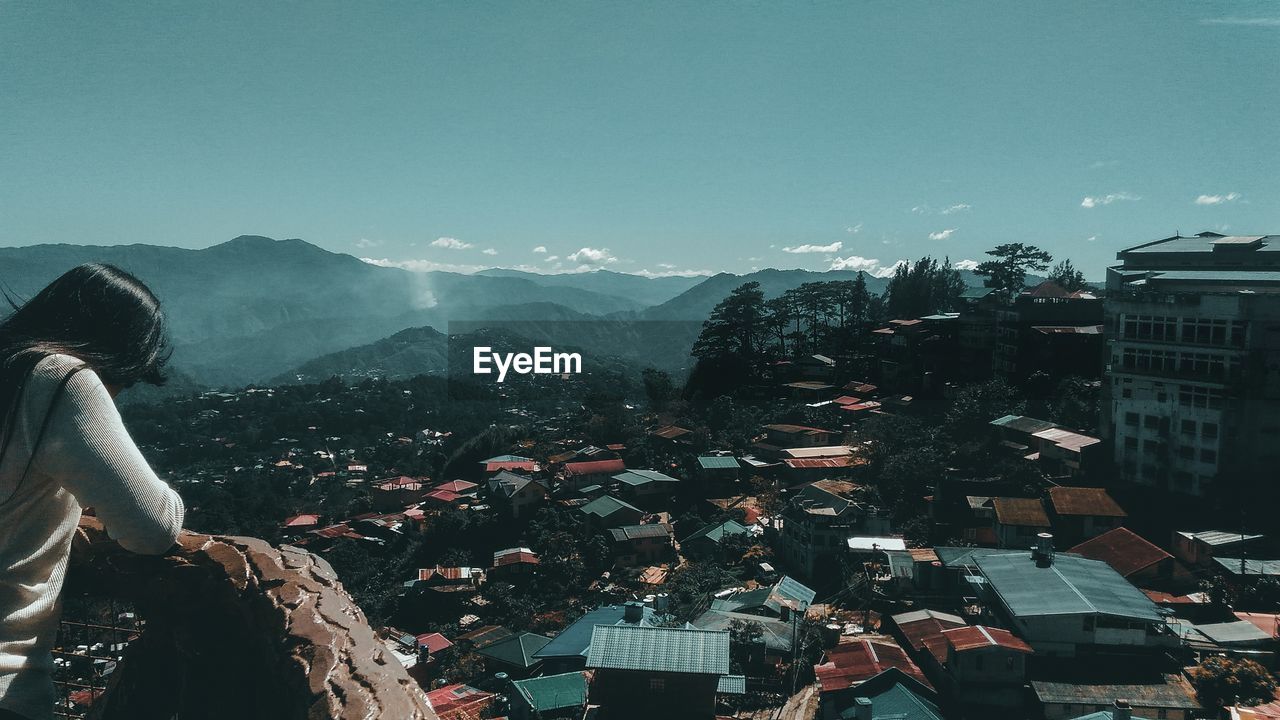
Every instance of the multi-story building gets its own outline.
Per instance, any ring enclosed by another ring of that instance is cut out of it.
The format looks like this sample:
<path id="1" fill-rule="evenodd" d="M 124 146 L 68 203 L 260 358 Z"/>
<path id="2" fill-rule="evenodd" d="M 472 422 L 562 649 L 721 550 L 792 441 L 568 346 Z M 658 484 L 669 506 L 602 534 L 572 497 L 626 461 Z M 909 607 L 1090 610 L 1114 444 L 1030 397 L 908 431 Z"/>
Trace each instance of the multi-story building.
<path id="1" fill-rule="evenodd" d="M 846 552 L 848 538 L 857 535 L 884 535 L 890 531 L 889 517 L 879 509 L 858 499 L 863 488 L 853 483 L 836 480 L 822 480 L 802 487 L 791 497 L 783 511 L 779 543 L 779 558 L 798 575 L 808 580 L 835 579 L 839 565 L 838 558 Z"/>
<path id="2" fill-rule="evenodd" d="M 1016 295 L 1008 306 L 997 311 L 995 319 L 995 346 L 993 368 L 996 375 L 1006 379 L 1021 379 L 1036 371 L 1043 371 L 1056 378 L 1071 376 L 1095 378 L 1102 374 L 1102 337 L 1100 326 L 1103 316 L 1102 300 L 1089 290 L 1069 292 L 1052 281 L 1045 281 Z"/>
<path id="3" fill-rule="evenodd" d="M 1280 236 L 1227 237 L 1210 232 L 1190 237 L 1177 236 L 1122 250 L 1117 257 L 1123 264 L 1108 269 L 1105 326 L 1109 359 L 1103 417 L 1104 432 L 1113 442 L 1114 459 L 1120 476 L 1130 482 L 1192 495 L 1204 495 L 1216 481 L 1229 494 L 1246 491 L 1256 479 L 1271 474 L 1280 462 L 1280 447 L 1274 440 L 1280 433 Z"/>

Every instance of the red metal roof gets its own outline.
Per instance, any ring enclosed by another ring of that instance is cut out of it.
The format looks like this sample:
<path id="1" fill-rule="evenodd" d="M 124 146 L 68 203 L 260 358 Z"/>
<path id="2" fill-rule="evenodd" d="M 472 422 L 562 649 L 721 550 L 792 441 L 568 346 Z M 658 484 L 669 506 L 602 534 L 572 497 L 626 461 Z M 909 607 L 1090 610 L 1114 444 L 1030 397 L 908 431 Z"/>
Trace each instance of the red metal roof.
<path id="1" fill-rule="evenodd" d="M 626 469 L 625 462 L 619 458 L 609 460 L 585 461 L 564 464 L 565 470 L 568 475 L 589 475 L 621 472 Z"/>
<path id="2" fill-rule="evenodd" d="M 427 693 L 428 701 L 440 720 L 460 720 L 464 718 L 480 718 L 483 710 L 495 700 L 496 695 L 462 684 L 455 684 L 442 687 Z"/>
<path id="3" fill-rule="evenodd" d="M 445 490 L 456 493 L 462 494 L 478 487 L 476 483 L 471 482 L 460 479 L 441 483 L 435 486 L 436 489 Z"/>
<path id="4" fill-rule="evenodd" d="M 425 647 L 434 654 L 453 646 L 453 643 L 439 633 L 425 633 L 427 634 L 418 635 L 416 639 L 419 647 Z"/>
<path id="5" fill-rule="evenodd" d="M 1162 561 L 1172 557 L 1170 554 L 1127 529 L 1122 527 L 1113 529 L 1077 545 L 1068 551 L 1091 559 L 1105 562 L 1117 572 L 1126 577 Z"/>
<path id="6" fill-rule="evenodd" d="M 538 564 L 540 560 L 537 554 L 526 548 L 512 548 L 514 549 L 502 550 L 494 553 L 494 567 L 502 567 L 517 564 Z"/>
<path id="7" fill-rule="evenodd" d="M 846 468 L 866 463 L 863 459 L 847 456 L 819 458 L 804 458 L 784 459 L 783 461 L 789 468 L 796 469 Z"/>
<path id="8" fill-rule="evenodd" d="M 993 499 L 993 505 L 997 521 L 1002 525 L 1044 528 L 1050 528 L 1050 523 L 1041 501 L 1033 498 L 1012 498 L 998 497 Z"/>
<path id="9" fill-rule="evenodd" d="M 814 668 L 823 692 L 838 691 L 860 683 L 891 667 L 898 669 L 927 686 L 931 687 L 920 669 L 900 646 L 888 639 L 876 640 L 863 639 L 848 643 L 843 643 L 827 651 L 825 662 Z"/>
<path id="10" fill-rule="evenodd" d="M 463 499 L 463 496 L 451 491 L 443 489 L 437 489 L 426 493 L 423 497 L 446 503 L 453 503 Z"/>
<path id="11" fill-rule="evenodd" d="M 945 630 L 941 633 L 947 644 L 957 652 L 963 652 L 975 649 L 991 647 L 1000 647 L 1018 652 L 1032 653 L 1033 649 L 1026 642 L 1004 629 L 982 626 L 968 626 Z"/>
<path id="12" fill-rule="evenodd" d="M 315 514 L 299 514 L 286 519 L 283 524 L 284 527 L 310 527 L 318 524 L 319 520 L 319 515 Z"/>
<path id="13" fill-rule="evenodd" d="M 1127 515 L 1104 488 L 1084 487 L 1054 487 L 1049 489 L 1050 501 L 1056 514 L 1061 515 L 1084 516 L 1122 517 Z"/>

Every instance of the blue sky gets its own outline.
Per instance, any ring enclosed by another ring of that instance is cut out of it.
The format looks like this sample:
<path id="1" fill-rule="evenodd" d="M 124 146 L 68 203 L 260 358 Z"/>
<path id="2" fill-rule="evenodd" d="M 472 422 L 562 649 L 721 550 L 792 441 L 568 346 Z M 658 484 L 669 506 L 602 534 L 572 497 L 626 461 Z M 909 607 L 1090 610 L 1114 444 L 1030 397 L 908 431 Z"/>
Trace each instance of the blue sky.
<path id="1" fill-rule="evenodd" d="M 576 2 L 271 3 L 0 3 L 0 244 L 140 242 L 202 248 L 244 233 L 303 238 L 324 248 L 412 268 L 528 267 L 547 271 L 602 267 L 629 272 L 747 271 L 762 267 L 881 269 L 926 254 L 971 261 L 999 242 L 1029 242 L 1071 259 L 1096 279 L 1118 249 L 1176 232 L 1280 233 L 1280 2 L 1197 3 L 1177 2 Z"/>

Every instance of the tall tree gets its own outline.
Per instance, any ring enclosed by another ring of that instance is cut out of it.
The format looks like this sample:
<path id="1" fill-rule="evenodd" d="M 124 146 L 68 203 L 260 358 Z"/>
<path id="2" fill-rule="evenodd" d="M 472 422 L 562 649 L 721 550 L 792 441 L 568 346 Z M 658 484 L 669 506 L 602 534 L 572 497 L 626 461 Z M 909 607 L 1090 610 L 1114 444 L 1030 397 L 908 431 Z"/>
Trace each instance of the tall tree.
<path id="1" fill-rule="evenodd" d="M 1024 289 L 1027 271 L 1045 271 L 1052 260 L 1051 254 L 1034 246 L 1017 243 L 1001 244 L 986 253 L 996 259 L 983 262 L 975 269 L 975 273 L 986 277 L 985 286 L 994 289 L 1007 297 L 1015 295 Z"/>
<path id="2" fill-rule="evenodd" d="M 1050 272 L 1048 279 L 1054 282 L 1070 292 L 1075 292 L 1087 287 L 1087 282 L 1082 272 L 1076 269 L 1069 259 L 1063 259 L 1054 266 Z"/>
<path id="3" fill-rule="evenodd" d="M 719 358 L 734 355 L 738 355 L 750 361 L 757 359 L 760 335 L 765 330 L 764 315 L 764 298 L 758 282 L 749 282 L 733 290 L 730 295 L 715 306 L 692 349 L 692 354 L 700 359 Z"/>

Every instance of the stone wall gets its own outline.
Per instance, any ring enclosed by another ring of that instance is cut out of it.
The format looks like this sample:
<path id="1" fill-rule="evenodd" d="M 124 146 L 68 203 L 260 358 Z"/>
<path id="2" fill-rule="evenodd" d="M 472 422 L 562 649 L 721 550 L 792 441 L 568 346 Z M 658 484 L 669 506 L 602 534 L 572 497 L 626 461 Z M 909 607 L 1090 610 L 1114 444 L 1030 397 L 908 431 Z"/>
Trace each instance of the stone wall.
<path id="1" fill-rule="evenodd" d="M 131 555 L 109 541 L 94 518 L 85 518 L 73 552 L 67 591 L 132 601 L 147 626 L 139 639 L 131 643 L 119 668 L 112 674 L 107 694 L 94 705 L 92 717 L 107 720 L 178 719 L 182 720 L 247 719 L 436 720 L 423 692 L 376 636 L 362 613 L 342 587 L 328 563 L 309 552 L 290 547 L 275 548 L 260 539 L 184 533 L 175 549 L 162 558 Z"/>

